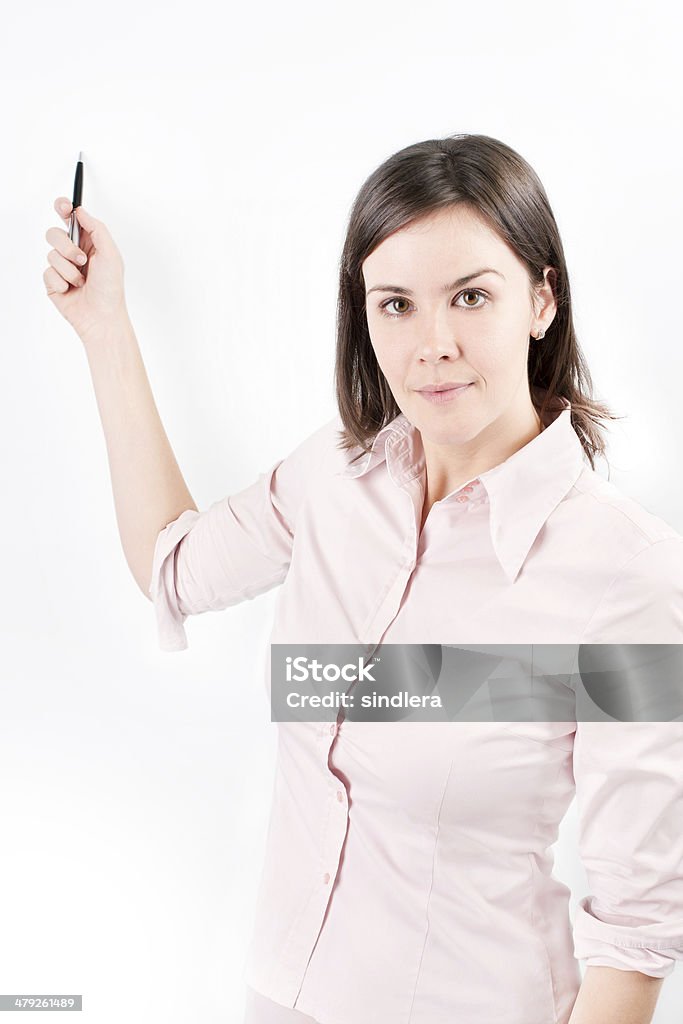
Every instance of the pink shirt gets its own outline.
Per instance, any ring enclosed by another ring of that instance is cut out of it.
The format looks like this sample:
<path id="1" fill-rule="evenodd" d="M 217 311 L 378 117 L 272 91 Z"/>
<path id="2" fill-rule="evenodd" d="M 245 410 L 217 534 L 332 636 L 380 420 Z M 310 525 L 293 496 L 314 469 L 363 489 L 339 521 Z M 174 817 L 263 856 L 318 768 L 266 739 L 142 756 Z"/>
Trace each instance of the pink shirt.
<path id="1" fill-rule="evenodd" d="M 340 717 L 337 723 L 279 723 L 276 778 L 247 977 L 254 991 L 248 1024 L 450 1024 L 454 1021 L 517 1024 L 566 1024 L 580 984 L 578 960 L 666 977 L 683 956 L 683 722 L 357 722 Z M 350 466 L 351 454 L 336 449 L 339 418 L 334 417 L 245 489 L 201 511 L 187 510 L 158 534 L 151 583 L 162 649 L 186 648 L 185 616 L 225 608 L 280 585 L 271 643 L 409 643 L 478 644 L 679 643 L 683 641 L 683 536 L 589 468 L 563 399 L 539 435 L 512 456 L 434 504 L 420 532 L 426 466 L 419 433 L 401 413 L 376 435 L 372 453 Z M 570 922 L 568 888 L 552 875 L 552 844 L 575 793 L 578 799 L 580 851 L 590 888 Z"/>

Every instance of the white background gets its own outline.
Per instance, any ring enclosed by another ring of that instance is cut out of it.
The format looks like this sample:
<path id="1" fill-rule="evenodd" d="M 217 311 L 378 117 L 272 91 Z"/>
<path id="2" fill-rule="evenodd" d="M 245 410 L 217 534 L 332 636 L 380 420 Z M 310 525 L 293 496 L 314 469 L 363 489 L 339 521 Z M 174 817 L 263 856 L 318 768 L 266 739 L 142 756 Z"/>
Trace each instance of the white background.
<path id="1" fill-rule="evenodd" d="M 48 226 L 60 225 L 53 199 L 70 194 L 77 155 L 85 151 L 84 208 L 107 224 L 124 257 L 128 305 L 162 419 L 198 508 L 245 486 L 335 413 L 332 379 L 338 261 L 351 202 L 366 176 L 394 151 L 419 140 L 465 131 L 494 135 L 517 149 L 540 173 L 559 224 L 570 272 L 576 326 L 599 396 L 627 418 L 611 427 L 609 458 L 613 482 L 683 532 L 683 497 L 674 463 L 681 446 L 681 262 L 680 41 L 672 5 L 406 2 L 301 4 L 47 3 L 4 5 L 0 43 L 3 157 L 0 173 L 2 390 L 0 436 L 2 462 L 0 736 L 0 993 L 83 993 L 85 1021 L 134 1023 L 240 1022 L 244 995 L 243 971 L 266 832 L 276 737 L 260 675 L 277 590 L 245 604 L 188 620 L 189 650 L 172 654 L 158 651 L 153 609 L 130 576 L 119 541 L 102 430 L 82 343 L 44 294 Z M 563 824 L 555 869 L 577 898 L 588 890 L 576 853 L 574 805 Z M 654 1021 L 675 1024 L 683 1004 L 683 968 L 663 985 Z"/>

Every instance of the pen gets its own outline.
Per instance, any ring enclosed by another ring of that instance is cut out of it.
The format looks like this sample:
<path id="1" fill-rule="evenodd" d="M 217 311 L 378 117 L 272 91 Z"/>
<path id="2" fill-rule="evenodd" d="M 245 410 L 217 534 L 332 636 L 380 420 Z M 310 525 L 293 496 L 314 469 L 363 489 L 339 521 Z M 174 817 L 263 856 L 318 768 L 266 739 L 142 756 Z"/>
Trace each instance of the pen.
<path id="1" fill-rule="evenodd" d="M 69 238 L 77 245 L 79 245 L 80 239 L 80 227 L 77 219 L 75 215 L 75 211 L 77 207 L 81 206 L 82 200 L 83 170 L 82 150 L 79 154 L 75 175 L 73 191 L 72 210 L 69 226 Z"/>

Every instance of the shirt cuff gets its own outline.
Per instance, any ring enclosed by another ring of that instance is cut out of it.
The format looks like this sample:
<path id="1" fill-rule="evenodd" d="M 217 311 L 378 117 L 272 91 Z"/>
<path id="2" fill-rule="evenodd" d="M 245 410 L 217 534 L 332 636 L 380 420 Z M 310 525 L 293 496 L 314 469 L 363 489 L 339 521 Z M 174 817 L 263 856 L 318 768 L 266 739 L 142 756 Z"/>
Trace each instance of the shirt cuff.
<path id="1" fill-rule="evenodd" d="M 637 971 L 658 978 L 664 978 L 674 970 L 677 960 L 683 960 L 683 921 L 647 924 L 617 924 L 611 923 L 598 917 L 593 905 L 594 897 L 588 896 L 580 900 L 576 908 L 573 927 L 574 949 L 574 958 L 586 961 L 587 965 L 608 966 L 624 970 Z"/>
<path id="2" fill-rule="evenodd" d="M 187 616 L 180 610 L 175 581 L 175 554 L 180 541 L 189 532 L 200 515 L 199 510 L 187 509 L 177 519 L 167 525 L 158 535 L 155 546 L 149 592 L 155 608 L 159 647 L 165 651 L 178 651 L 187 649 L 188 643 L 184 623 Z"/>

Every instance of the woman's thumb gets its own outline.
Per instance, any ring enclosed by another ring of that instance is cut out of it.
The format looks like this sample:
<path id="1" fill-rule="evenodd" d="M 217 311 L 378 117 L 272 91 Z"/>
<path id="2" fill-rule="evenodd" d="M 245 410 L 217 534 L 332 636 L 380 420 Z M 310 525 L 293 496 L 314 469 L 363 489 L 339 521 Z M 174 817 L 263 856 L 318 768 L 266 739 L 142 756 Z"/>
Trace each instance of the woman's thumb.
<path id="1" fill-rule="evenodd" d="M 108 239 L 108 234 L 103 223 L 98 220 L 88 213 L 82 206 L 77 206 L 74 212 L 79 224 L 88 232 L 96 247 L 101 250 L 107 247 Z"/>
<path id="2" fill-rule="evenodd" d="M 75 215 L 82 226 L 92 234 L 97 222 L 82 206 L 77 206 L 74 211 Z"/>

